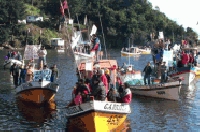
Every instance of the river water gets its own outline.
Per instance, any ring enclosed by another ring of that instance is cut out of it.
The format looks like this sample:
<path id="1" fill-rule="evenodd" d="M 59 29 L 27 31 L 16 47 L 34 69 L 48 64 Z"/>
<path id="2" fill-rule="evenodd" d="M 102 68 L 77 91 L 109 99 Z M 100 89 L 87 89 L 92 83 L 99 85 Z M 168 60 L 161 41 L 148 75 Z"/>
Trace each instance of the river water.
<path id="1" fill-rule="evenodd" d="M 31 105 L 23 107 L 28 111 L 25 115 L 22 113 L 17 106 L 16 99 L 15 97 L 16 93 L 9 75 L 9 70 L 4 70 L 1 66 L 0 71 L 0 130 L 32 130 L 36 131 L 45 130 L 55 130 L 66 131 L 66 123 L 67 121 L 65 117 L 64 108 L 62 107 L 66 106 L 71 97 L 72 88 L 77 80 L 76 78 L 75 71 L 76 66 L 72 52 L 66 49 L 64 53 L 60 53 L 55 50 L 48 50 L 47 61 L 49 66 L 56 64 L 59 69 L 60 78 L 59 80 L 60 88 L 58 92 L 55 97 L 56 106 L 57 110 L 53 112 L 49 112 L 44 108 L 37 109 L 32 107 Z M 200 85 L 200 80 L 196 79 L 190 86 L 182 86 L 180 94 L 180 100 L 176 101 L 137 96 L 134 95 L 131 103 L 132 113 L 128 116 L 123 128 L 126 128 L 125 132 L 130 132 L 138 130 L 174 130 L 197 131 L 200 127 L 200 105 L 199 101 L 200 97 L 200 91 L 198 88 Z M 119 66 L 124 62 L 133 64 L 136 69 L 143 70 L 143 69 L 147 62 L 151 60 L 151 55 L 141 55 L 137 57 L 126 58 L 120 56 L 120 51 L 112 51 L 112 50 L 108 52 L 108 59 L 117 59 Z M 2 59 L 0 59 L 0 64 L 3 64 L 3 59 L 7 52 L 6 50 L 1 50 L 0 53 Z M 37 121 L 42 120 L 44 121 Z"/>

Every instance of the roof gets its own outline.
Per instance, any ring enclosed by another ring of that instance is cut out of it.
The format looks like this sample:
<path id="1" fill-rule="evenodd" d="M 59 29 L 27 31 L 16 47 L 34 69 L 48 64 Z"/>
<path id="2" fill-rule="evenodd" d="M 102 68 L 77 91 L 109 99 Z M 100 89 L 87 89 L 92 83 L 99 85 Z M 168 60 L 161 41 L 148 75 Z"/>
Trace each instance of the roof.
<path id="1" fill-rule="evenodd" d="M 101 61 L 97 61 L 99 62 L 97 63 L 92 62 L 92 66 L 91 69 L 94 69 L 94 65 L 98 64 L 98 66 L 99 64 L 101 69 L 106 68 L 112 68 L 114 66 L 118 67 L 117 62 L 116 60 L 99 60 Z M 86 70 L 86 63 L 88 62 L 82 62 L 81 64 L 80 62 L 78 69 L 81 70 Z"/>

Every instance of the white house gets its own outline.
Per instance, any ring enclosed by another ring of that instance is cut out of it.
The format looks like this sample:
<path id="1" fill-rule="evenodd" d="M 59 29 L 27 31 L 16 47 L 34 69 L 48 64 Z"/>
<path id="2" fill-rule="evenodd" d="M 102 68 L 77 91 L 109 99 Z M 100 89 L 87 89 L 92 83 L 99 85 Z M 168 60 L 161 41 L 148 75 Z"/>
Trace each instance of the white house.
<path id="1" fill-rule="evenodd" d="M 33 16 L 27 16 L 26 18 L 26 22 L 30 22 L 43 21 L 43 17 Z"/>
<path id="2" fill-rule="evenodd" d="M 52 38 L 51 41 L 51 46 L 56 47 L 64 47 L 64 40 L 61 38 Z"/>

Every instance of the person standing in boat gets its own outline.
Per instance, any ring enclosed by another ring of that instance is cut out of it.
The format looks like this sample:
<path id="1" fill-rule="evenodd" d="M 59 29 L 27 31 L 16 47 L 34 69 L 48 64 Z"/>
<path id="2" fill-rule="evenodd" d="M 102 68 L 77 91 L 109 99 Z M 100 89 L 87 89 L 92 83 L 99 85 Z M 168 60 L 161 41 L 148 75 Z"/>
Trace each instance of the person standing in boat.
<path id="1" fill-rule="evenodd" d="M 15 85 L 19 82 L 16 82 L 16 75 L 17 77 L 16 73 L 17 69 L 17 64 L 15 62 L 10 68 L 10 76 L 14 77 L 13 78 L 13 84 L 15 84 Z"/>
<path id="2" fill-rule="evenodd" d="M 56 75 L 58 71 L 58 70 L 55 64 L 50 68 L 52 71 L 51 76 L 51 80 L 50 78 L 51 82 L 54 82 L 55 77 L 56 79 Z"/>
<path id="3" fill-rule="evenodd" d="M 166 62 L 163 62 L 162 66 L 161 64 L 161 83 L 165 83 L 166 82 L 167 74 L 167 69 Z"/>
<path id="4" fill-rule="evenodd" d="M 11 52 L 9 50 L 7 54 L 8 60 L 9 60 L 11 56 Z"/>
<path id="5" fill-rule="evenodd" d="M 98 45 L 99 41 L 96 35 L 97 34 L 94 34 L 92 35 L 91 44 L 92 42 L 90 54 L 93 56 L 95 56 L 95 53 L 98 49 Z"/>
<path id="6" fill-rule="evenodd" d="M 25 83 L 26 71 L 26 67 L 24 65 L 22 66 L 21 67 L 20 75 L 19 84 L 24 83 Z"/>
<path id="7" fill-rule="evenodd" d="M 150 63 L 149 61 L 143 71 L 144 72 L 145 72 L 144 79 L 144 83 L 146 86 L 147 82 L 146 84 L 146 79 L 148 79 L 148 85 L 150 85 L 150 77 L 152 70 L 151 65 L 150 67 Z"/>
<path id="8" fill-rule="evenodd" d="M 38 66 L 43 59 L 44 66 L 45 64 L 46 66 L 46 58 L 47 52 L 44 46 L 43 46 L 37 51 L 39 52 L 37 52 L 39 57 L 38 64 Z"/>
<path id="9" fill-rule="evenodd" d="M 22 56 L 20 52 L 18 52 L 17 56 L 17 60 L 22 61 Z"/>
<path id="10" fill-rule="evenodd" d="M 97 78 L 97 79 L 93 81 L 97 84 L 97 86 L 94 90 L 93 88 L 92 95 L 93 95 L 95 100 L 99 100 L 104 101 L 106 100 L 106 91 L 105 86 L 101 80 L 101 78 Z"/>

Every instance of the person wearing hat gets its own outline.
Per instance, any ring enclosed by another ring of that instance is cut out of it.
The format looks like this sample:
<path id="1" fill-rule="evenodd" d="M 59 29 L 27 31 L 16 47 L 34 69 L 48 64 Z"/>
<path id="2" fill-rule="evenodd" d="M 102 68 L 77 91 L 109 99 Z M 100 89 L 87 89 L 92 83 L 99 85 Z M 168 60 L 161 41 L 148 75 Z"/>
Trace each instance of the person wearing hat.
<path id="1" fill-rule="evenodd" d="M 92 35 L 91 44 L 92 44 L 91 47 L 90 54 L 93 56 L 95 56 L 95 53 L 98 49 L 99 43 L 98 45 L 99 42 L 98 37 L 97 39 L 96 34 L 94 34 Z"/>
<path id="2" fill-rule="evenodd" d="M 149 61 L 143 71 L 144 72 L 145 72 L 144 79 L 144 83 L 146 86 L 147 82 L 146 84 L 146 79 L 148 79 L 148 85 L 150 85 L 150 77 L 152 70 L 151 65 L 150 67 L 150 63 Z"/>
<path id="3" fill-rule="evenodd" d="M 167 74 L 167 69 L 166 62 L 163 62 L 162 66 L 161 64 L 161 83 L 165 83 L 166 82 Z"/>

